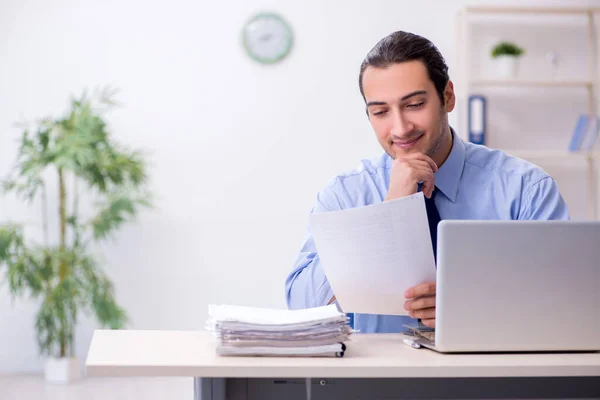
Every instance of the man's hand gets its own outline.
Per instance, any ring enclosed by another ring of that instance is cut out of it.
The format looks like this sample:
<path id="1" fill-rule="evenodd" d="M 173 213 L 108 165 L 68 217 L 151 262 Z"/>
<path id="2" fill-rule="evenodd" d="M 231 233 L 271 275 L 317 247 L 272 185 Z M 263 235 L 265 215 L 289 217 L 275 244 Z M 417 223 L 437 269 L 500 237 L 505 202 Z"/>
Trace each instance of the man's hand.
<path id="1" fill-rule="evenodd" d="M 436 283 L 425 283 L 406 290 L 404 295 L 407 300 L 404 305 L 404 308 L 409 311 L 409 317 L 420 319 L 423 324 L 431 328 L 435 328 L 435 317 L 436 295 Z"/>
<path id="2" fill-rule="evenodd" d="M 394 159 L 390 179 L 390 186 L 385 201 L 392 200 L 410 195 L 416 193 L 420 182 L 423 182 L 422 191 L 427 198 L 430 198 L 434 189 L 434 173 L 439 169 L 434 161 L 429 157 L 421 153 L 416 153 Z"/>

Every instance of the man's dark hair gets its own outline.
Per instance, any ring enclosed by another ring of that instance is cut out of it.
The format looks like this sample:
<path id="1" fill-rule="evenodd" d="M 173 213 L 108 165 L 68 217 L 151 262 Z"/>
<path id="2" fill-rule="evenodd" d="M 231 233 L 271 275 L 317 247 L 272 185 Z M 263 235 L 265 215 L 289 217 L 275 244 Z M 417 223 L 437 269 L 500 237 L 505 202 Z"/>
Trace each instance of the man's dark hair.
<path id="1" fill-rule="evenodd" d="M 412 33 L 401 31 L 397 31 L 380 40 L 367 55 L 360 68 L 359 83 L 361 94 L 365 99 L 362 82 L 364 71 L 370 66 L 377 68 L 386 68 L 393 64 L 415 60 L 422 61 L 427 69 L 429 78 L 432 80 L 442 104 L 444 104 L 444 90 L 449 79 L 448 68 L 442 55 L 435 45 L 430 41 L 423 37 Z"/>

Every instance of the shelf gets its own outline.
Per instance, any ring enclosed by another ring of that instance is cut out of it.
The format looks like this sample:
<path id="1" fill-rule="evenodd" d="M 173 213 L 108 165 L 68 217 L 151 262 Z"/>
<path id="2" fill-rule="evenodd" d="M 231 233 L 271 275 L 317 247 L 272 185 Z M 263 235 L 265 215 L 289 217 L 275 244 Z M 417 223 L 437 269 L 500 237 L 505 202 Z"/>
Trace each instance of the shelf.
<path id="1" fill-rule="evenodd" d="M 582 7 L 578 8 L 558 8 L 544 7 L 546 8 L 538 7 L 498 7 L 476 6 L 467 6 L 466 11 L 470 13 L 503 13 L 518 14 L 522 13 L 537 14 L 586 14 L 589 12 L 596 12 L 600 11 L 600 8 L 586 8 Z"/>
<path id="2" fill-rule="evenodd" d="M 568 7 L 507 6 L 497 5 L 486 6 L 466 6 L 457 13 L 457 39 L 460 76 L 460 81 L 466 97 L 475 91 L 488 91 L 499 94 L 529 94 L 548 97 L 549 90 L 565 89 L 569 95 L 579 94 L 581 98 L 587 98 L 587 112 L 591 115 L 599 114 L 598 88 L 600 84 L 598 27 L 600 14 L 600 7 L 595 3 L 594 7 L 576 6 Z M 501 78 L 490 73 L 491 77 L 486 77 L 488 69 L 492 70 L 491 65 L 479 73 L 475 72 L 472 45 L 476 43 L 481 47 L 486 41 L 473 42 L 472 38 L 484 36 L 491 41 L 503 36 L 510 25 L 512 40 L 520 40 L 533 28 L 537 29 L 527 39 L 541 51 L 546 47 L 536 42 L 531 42 L 531 38 L 542 34 L 542 30 L 553 29 L 552 34 L 558 38 L 562 38 L 561 29 L 565 29 L 564 33 L 568 39 L 563 45 L 580 42 L 574 35 L 581 36 L 581 46 L 587 49 L 585 58 L 582 52 L 577 53 L 577 65 L 587 66 L 587 70 L 573 70 L 565 76 L 554 77 L 549 73 L 542 75 L 531 74 L 529 79 L 524 76 L 520 79 Z M 554 171 L 564 168 L 570 170 L 585 171 L 586 205 L 586 215 L 591 220 L 598 220 L 600 189 L 599 191 L 600 145 L 588 151 L 570 152 L 566 146 L 572 133 L 566 129 L 563 149 L 551 150 L 518 148 L 519 142 L 517 137 L 514 141 L 515 148 L 511 149 L 500 148 L 506 153 L 539 165 L 546 165 Z M 468 107 L 461 107 L 459 113 L 459 124 L 464 132 L 469 122 Z M 577 199 L 580 193 L 570 191 L 570 195 Z M 543 142 L 544 135 L 540 133 L 540 142 Z M 559 96 L 555 101 L 566 101 Z"/>
<path id="3" fill-rule="evenodd" d="M 509 154 L 520 158 L 527 159 L 580 159 L 584 160 L 592 158 L 596 158 L 600 156 L 600 152 L 588 151 L 571 152 L 566 150 L 518 150 L 512 150 L 508 149 L 503 151 Z"/>
<path id="4" fill-rule="evenodd" d="M 469 83 L 474 86 L 487 86 L 510 87 L 526 87 L 524 86 L 535 87 L 593 87 L 593 82 L 589 80 L 524 80 L 510 79 L 506 80 L 488 79 L 474 79 Z"/>

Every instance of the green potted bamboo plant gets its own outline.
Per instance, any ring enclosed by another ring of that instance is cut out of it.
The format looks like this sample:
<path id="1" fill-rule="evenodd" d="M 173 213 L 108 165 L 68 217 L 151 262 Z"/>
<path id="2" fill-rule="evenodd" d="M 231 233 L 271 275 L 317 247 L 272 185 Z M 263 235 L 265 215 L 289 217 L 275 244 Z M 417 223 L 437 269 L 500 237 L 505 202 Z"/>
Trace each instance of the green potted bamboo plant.
<path id="1" fill-rule="evenodd" d="M 524 49 L 512 42 L 502 41 L 494 46 L 491 51 L 491 56 L 496 64 L 499 77 L 513 79 L 517 77 L 518 73 L 518 63 L 520 58 L 524 53 Z"/>
<path id="2" fill-rule="evenodd" d="M 81 365 L 73 349 L 74 329 L 82 312 L 93 315 L 100 326 L 115 329 L 123 327 L 127 321 L 126 311 L 117 303 L 112 282 L 102 270 L 93 246 L 100 241 L 110 238 L 123 223 L 134 220 L 141 208 L 151 206 L 147 189 L 147 169 L 144 155 L 139 151 L 126 149 L 110 136 L 104 114 L 115 105 L 113 90 L 104 89 L 93 95 L 72 99 L 68 113 L 57 118 L 45 118 L 32 124 L 21 134 L 16 163 L 6 179 L 2 181 L 3 192 L 18 196 L 31 204 L 34 199 L 39 199 L 42 206 L 40 221 L 43 239 L 33 241 L 25 230 L 26 226 L 16 221 L 3 221 L 0 225 L 0 277 L 8 286 L 13 298 L 32 299 L 39 303 L 35 327 L 40 354 L 46 356 L 44 369 L 46 380 L 56 382 L 68 382 L 81 377 Z M 48 194 L 56 192 L 58 224 L 51 229 L 49 222 Z M 80 200 L 85 198 L 91 213 L 80 212 Z"/>

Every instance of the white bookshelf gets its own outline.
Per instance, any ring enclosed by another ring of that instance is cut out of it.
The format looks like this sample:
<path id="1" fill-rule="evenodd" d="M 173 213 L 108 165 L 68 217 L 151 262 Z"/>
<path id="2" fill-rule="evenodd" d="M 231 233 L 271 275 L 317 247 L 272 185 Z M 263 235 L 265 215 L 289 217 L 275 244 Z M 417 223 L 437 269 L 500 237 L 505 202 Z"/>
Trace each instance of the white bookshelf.
<path id="1" fill-rule="evenodd" d="M 597 18 L 600 14 L 600 8 L 588 7 L 571 8 L 500 6 L 466 6 L 457 15 L 457 54 L 459 62 L 458 77 L 453 74 L 453 80 L 458 83 L 459 107 L 459 132 L 464 140 L 468 140 L 468 99 L 471 94 L 487 94 L 483 91 L 507 90 L 514 95 L 514 102 L 528 102 L 527 96 L 534 91 L 549 99 L 555 97 L 561 102 L 561 93 L 569 91 L 585 97 L 585 109 L 580 111 L 593 115 L 600 115 L 598 104 L 600 77 L 600 61 L 598 57 Z M 586 46 L 587 59 L 582 58 L 578 65 L 585 69 L 586 73 L 576 73 L 566 77 L 530 76 L 514 79 L 500 79 L 475 73 L 476 67 L 482 68 L 473 63 L 473 56 L 482 56 L 472 52 L 485 50 L 473 48 L 475 26 L 484 26 L 487 30 L 497 22 L 500 29 L 512 28 L 512 24 L 523 24 L 524 16 L 535 26 L 543 26 L 556 32 L 562 29 L 569 29 L 575 18 L 581 26 L 585 25 L 586 37 L 582 37 L 581 46 Z M 518 148 L 517 139 L 514 146 L 500 148 L 508 153 L 540 165 L 544 162 L 551 162 L 555 168 L 569 169 L 575 164 L 584 171 L 586 188 L 585 211 L 586 218 L 594 220 L 600 219 L 598 213 L 599 206 L 597 169 L 600 164 L 600 151 L 593 151 L 570 152 L 565 145 L 564 150 L 544 149 L 545 138 L 540 136 L 540 148 Z M 573 128 L 565 132 L 563 128 L 566 144 L 573 134 Z M 488 101 L 488 116 L 494 112 L 493 105 Z M 488 135 L 497 133 L 490 130 L 488 125 Z"/>
<path id="2" fill-rule="evenodd" d="M 537 159 L 564 159 L 562 160 L 571 159 L 577 159 L 586 160 L 589 158 L 596 158 L 600 157 L 600 152 L 594 151 L 589 152 L 585 151 L 571 152 L 567 150 L 562 151 L 560 150 L 533 150 L 511 149 L 502 149 L 509 154 L 528 160 Z"/>
<path id="3" fill-rule="evenodd" d="M 522 14 L 545 15 L 586 15 L 590 13 L 600 12 L 600 7 L 536 7 L 532 6 L 522 7 L 509 6 L 505 7 L 495 6 L 466 6 L 465 11 L 469 13 L 492 14 Z"/>
<path id="4" fill-rule="evenodd" d="M 591 88 L 594 86 L 594 82 L 590 80 L 531 80 L 509 79 L 472 79 L 469 83 L 473 86 L 486 86 L 509 87 L 574 87 Z"/>

